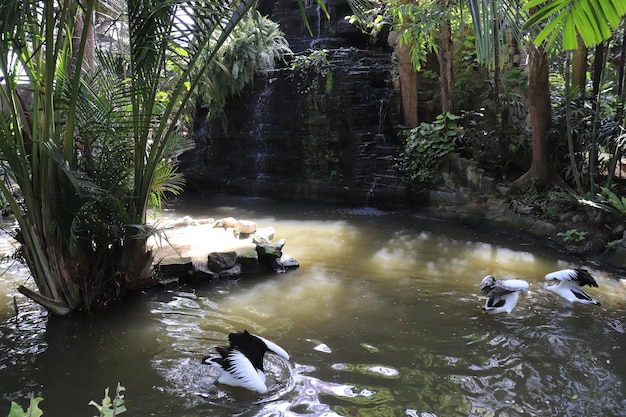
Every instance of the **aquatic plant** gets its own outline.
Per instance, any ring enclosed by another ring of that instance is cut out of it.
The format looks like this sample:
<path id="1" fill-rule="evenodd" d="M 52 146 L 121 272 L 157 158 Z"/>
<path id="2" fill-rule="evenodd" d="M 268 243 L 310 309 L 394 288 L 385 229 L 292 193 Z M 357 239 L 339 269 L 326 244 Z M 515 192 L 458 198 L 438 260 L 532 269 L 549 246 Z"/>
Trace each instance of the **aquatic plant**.
<path id="1" fill-rule="evenodd" d="M 97 408 L 100 413 L 100 417 L 114 417 L 127 411 L 124 402 L 124 396 L 122 393 L 126 389 L 118 383 L 114 398 L 110 398 L 108 386 L 105 390 L 104 397 L 100 404 L 92 400 L 89 404 Z M 41 417 L 44 413 L 39 407 L 39 403 L 45 400 L 41 397 L 31 397 L 29 405 L 25 411 L 19 404 L 12 401 L 10 410 L 7 417 Z"/>

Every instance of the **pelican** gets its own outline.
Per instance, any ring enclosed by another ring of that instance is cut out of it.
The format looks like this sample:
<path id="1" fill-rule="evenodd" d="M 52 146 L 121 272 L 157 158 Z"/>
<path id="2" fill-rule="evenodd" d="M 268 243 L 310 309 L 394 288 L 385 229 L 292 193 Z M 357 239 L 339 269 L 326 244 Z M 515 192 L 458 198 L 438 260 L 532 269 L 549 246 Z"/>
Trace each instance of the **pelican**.
<path id="1" fill-rule="evenodd" d="M 548 281 L 558 281 L 552 285 L 545 283 L 546 288 L 570 302 L 577 302 L 587 304 L 601 305 L 601 303 L 590 296 L 581 288 L 586 285 L 593 287 L 598 287 L 597 283 L 587 270 L 583 269 L 564 269 L 547 274 L 544 278 Z"/>
<path id="2" fill-rule="evenodd" d="M 260 393 L 267 393 L 266 378 L 263 365 L 264 354 L 269 351 L 289 361 L 289 355 L 285 350 L 276 344 L 259 336 L 251 334 L 246 330 L 242 332 L 229 333 L 230 346 L 219 346 L 215 348 L 221 357 L 215 358 L 208 356 L 201 361 L 206 364 L 215 364 L 221 372 L 214 384 L 223 384 L 243 388 Z"/>
<path id="3" fill-rule="evenodd" d="M 516 305 L 519 297 L 519 292 L 526 292 L 530 286 L 526 281 L 517 279 L 503 280 L 496 280 L 493 275 L 488 275 L 480 282 L 480 287 L 482 295 L 489 297 L 483 309 L 485 311 L 489 313 L 494 314 L 503 312 L 510 313 Z"/>

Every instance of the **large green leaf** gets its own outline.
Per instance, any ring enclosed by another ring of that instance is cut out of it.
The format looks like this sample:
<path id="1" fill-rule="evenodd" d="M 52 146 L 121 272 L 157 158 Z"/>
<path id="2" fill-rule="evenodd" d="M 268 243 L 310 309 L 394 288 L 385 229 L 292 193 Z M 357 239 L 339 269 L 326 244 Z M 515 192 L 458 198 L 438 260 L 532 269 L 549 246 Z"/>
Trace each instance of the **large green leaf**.
<path id="1" fill-rule="evenodd" d="M 522 8 L 532 14 L 523 27 L 530 28 L 538 25 L 544 27 L 534 39 L 535 45 L 552 44 L 558 36 L 562 35 L 562 45 L 564 49 L 577 49 L 577 36 L 579 35 L 587 47 L 595 45 L 609 38 L 614 30 L 618 28 L 622 18 L 626 13 L 626 0 L 530 0 Z"/>

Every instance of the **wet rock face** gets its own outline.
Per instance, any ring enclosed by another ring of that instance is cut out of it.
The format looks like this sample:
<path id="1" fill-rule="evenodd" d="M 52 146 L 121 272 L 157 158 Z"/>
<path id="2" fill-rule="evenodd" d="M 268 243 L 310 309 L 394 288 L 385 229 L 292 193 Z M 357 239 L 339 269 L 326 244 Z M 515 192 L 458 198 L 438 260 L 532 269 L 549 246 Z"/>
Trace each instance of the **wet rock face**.
<path id="1" fill-rule="evenodd" d="M 325 50 L 329 66 L 324 72 L 291 68 L 290 64 L 258 77 L 251 88 L 229 101 L 226 110 L 227 120 L 198 120 L 194 133 L 197 149 L 182 156 L 182 166 L 187 182 L 187 189 L 211 192 L 215 191 L 305 201 L 317 201 L 338 203 L 402 205 L 405 189 L 395 168 L 399 150 L 391 128 L 399 116 L 398 99 L 391 82 L 391 50 L 378 48 L 366 49 L 367 40 L 358 30 L 345 22 L 344 16 L 351 13 L 345 1 L 326 1 L 334 20 L 327 21 L 315 6 L 305 8 L 315 37 L 311 37 L 303 25 L 296 1 L 261 1 L 258 6 L 280 24 L 295 52 L 312 46 L 337 47 Z"/>

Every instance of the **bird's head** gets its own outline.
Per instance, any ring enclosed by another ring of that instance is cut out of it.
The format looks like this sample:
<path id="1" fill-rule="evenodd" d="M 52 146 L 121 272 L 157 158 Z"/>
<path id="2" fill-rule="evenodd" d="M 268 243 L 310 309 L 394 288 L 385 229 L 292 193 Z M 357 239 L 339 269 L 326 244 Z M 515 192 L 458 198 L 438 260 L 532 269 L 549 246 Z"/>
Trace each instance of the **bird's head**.
<path id="1" fill-rule="evenodd" d="M 485 294 L 489 292 L 489 289 L 494 285 L 495 281 L 495 277 L 491 275 L 486 275 L 482 280 L 480 284 L 480 289 L 484 296 Z"/>

